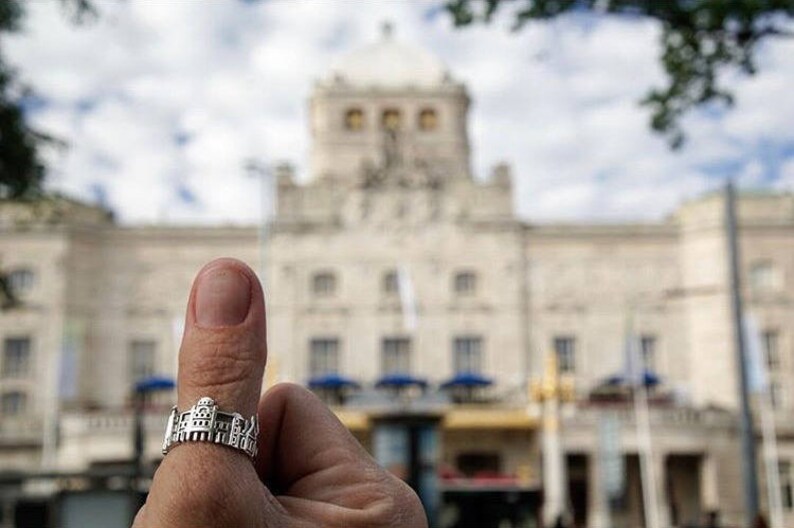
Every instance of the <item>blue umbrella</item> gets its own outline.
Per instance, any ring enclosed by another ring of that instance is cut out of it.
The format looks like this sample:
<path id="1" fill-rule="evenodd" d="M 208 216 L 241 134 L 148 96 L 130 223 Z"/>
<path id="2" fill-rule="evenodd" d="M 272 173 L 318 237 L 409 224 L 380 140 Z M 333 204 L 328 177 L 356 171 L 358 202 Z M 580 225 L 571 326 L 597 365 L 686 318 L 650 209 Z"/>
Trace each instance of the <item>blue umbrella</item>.
<path id="1" fill-rule="evenodd" d="M 630 386 L 636 384 L 635 381 L 625 374 L 617 374 L 606 379 L 605 384 L 613 386 L 618 385 Z M 652 387 L 661 383 L 660 377 L 652 371 L 646 370 L 640 375 L 642 376 L 641 383 L 647 387 Z"/>
<path id="2" fill-rule="evenodd" d="M 466 373 L 460 373 L 456 375 L 442 384 L 440 388 L 445 389 L 457 387 L 464 387 L 468 388 L 489 386 L 493 384 L 493 380 L 476 373 L 468 372 Z"/>
<path id="3" fill-rule="evenodd" d="M 427 381 L 423 379 L 414 377 L 408 374 L 390 374 L 381 378 L 377 381 L 375 386 L 378 388 L 402 388 L 412 386 L 418 386 L 424 388 L 428 385 Z"/>
<path id="4" fill-rule="evenodd" d="M 168 390 L 173 389 L 176 385 L 173 379 L 163 376 L 154 376 L 137 381 L 135 385 L 135 393 L 144 393 L 161 390 Z"/>
<path id="5" fill-rule="evenodd" d="M 332 389 L 355 388 L 359 387 L 359 383 L 351 379 L 335 373 L 333 373 L 311 378 L 308 382 L 308 386 L 313 389 Z"/>

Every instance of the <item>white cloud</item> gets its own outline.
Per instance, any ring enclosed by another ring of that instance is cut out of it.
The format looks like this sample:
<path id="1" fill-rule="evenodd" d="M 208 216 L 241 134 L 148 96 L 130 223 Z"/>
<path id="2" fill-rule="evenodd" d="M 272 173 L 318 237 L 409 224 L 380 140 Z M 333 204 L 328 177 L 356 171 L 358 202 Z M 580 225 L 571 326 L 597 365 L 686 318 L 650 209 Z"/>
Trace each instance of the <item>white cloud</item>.
<path id="1" fill-rule="evenodd" d="M 517 207 L 523 216 L 537 220 L 572 220 L 588 218 L 611 220 L 660 218 L 680 202 L 719 183 L 708 167 L 729 166 L 745 185 L 794 189 L 792 159 L 780 159 L 780 176 L 769 182 L 764 157 L 777 148 L 783 157 L 794 150 L 794 100 L 788 94 L 794 82 L 794 43 L 767 44 L 760 58 L 762 73 L 753 78 L 733 77 L 738 107 L 722 116 L 692 115 L 687 120 L 690 142 L 683 152 L 671 153 L 662 139 L 647 130 L 648 111 L 636 103 L 648 89 L 664 80 L 658 64 L 658 29 L 653 23 L 634 19 L 567 17 L 549 24 L 533 23 L 520 33 L 509 32 L 507 19 L 457 32 L 446 15 L 425 16 L 440 0 L 365 2 L 361 1 L 217 2 L 100 2 L 101 18 L 83 28 L 70 25 L 55 2 L 30 2 L 26 33 L 9 40 L 5 47 L 28 81 L 49 103 L 31 117 L 36 125 L 71 142 L 70 150 L 54 154 L 50 186 L 91 199 L 100 185 L 124 222 L 251 222 L 259 212 L 257 183 L 243 174 L 242 163 L 254 155 L 270 161 L 290 159 L 306 178 L 309 135 L 306 107 L 313 81 L 327 71 L 338 55 L 373 40 L 383 19 L 395 21 L 399 37 L 425 46 L 444 58 L 457 78 L 466 82 L 473 98 L 471 129 L 476 173 L 483 176 L 496 161 L 511 161 L 517 178 Z"/>

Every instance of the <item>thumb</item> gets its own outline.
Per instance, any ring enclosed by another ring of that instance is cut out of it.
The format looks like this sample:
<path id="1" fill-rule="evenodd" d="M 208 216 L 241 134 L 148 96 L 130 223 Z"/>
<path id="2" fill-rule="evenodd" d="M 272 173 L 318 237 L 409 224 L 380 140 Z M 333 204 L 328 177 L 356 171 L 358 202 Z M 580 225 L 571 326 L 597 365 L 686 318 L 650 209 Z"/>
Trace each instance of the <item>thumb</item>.
<path id="1" fill-rule="evenodd" d="M 184 336 L 179 356 L 178 389 L 178 408 L 185 411 L 205 395 L 215 400 L 220 410 L 241 413 L 246 419 L 256 414 L 266 360 L 266 326 L 264 300 L 260 283 L 251 269 L 241 262 L 231 259 L 220 259 L 207 264 L 199 273 L 195 280 L 188 303 Z M 179 450 L 186 450 L 191 444 L 184 444 Z"/>
<path id="2" fill-rule="evenodd" d="M 264 299 L 261 286 L 252 270 L 241 262 L 231 259 L 219 259 L 208 264 L 200 271 L 193 285 L 187 306 L 185 330 L 180 351 L 177 388 L 179 411 L 187 410 L 203 397 L 212 397 L 220 411 L 237 412 L 249 419 L 256 414 L 266 360 L 266 328 Z M 263 504 L 267 496 L 248 456 L 241 451 L 226 446 L 203 442 L 187 442 L 174 445 L 157 470 L 147 502 L 145 515 L 148 526 L 209 526 L 222 524 L 240 526 L 250 525 L 259 512 L 253 511 L 256 504 Z"/>

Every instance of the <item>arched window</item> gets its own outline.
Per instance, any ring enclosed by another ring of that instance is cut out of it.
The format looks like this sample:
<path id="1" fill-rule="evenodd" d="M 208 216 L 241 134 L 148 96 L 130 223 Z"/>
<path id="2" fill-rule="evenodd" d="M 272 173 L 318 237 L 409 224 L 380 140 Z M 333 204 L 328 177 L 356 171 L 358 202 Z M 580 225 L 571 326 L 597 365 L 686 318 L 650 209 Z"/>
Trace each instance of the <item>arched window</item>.
<path id="1" fill-rule="evenodd" d="M 21 391 L 10 391 L 2 394 L 0 401 L 0 411 L 3 416 L 17 416 L 22 414 L 25 412 L 27 405 L 27 394 Z"/>
<path id="2" fill-rule="evenodd" d="M 454 274 L 453 286 L 455 293 L 459 295 L 472 295 L 475 293 L 477 286 L 477 275 L 472 271 L 461 271 Z"/>
<path id="3" fill-rule="evenodd" d="M 357 108 L 353 108 L 347 110 L 345 114 L 344 121 L 345 128 L 349 131 L 358 131 L 363 130 L 365 122 L 364 121 L 364 113 L 362 109 Z"/>
<path id="4" fill-rule="evenodd" d="M 425 131 L 431 131 L 437 129 L 438 125 L 438 118 L 437 114 L 435 110 L 430 108 L 426 108 L 421 110 L 418 116 L 418 125 L 420 130 Z"/>
<path id="5" fill-rule="evenodd" d="M 317 296 L 325 297 L 334 295 L 336 291 L 336 277 L 333 272 L 328 271 L 324 271 L 313 274 L 311 284 L 312 292 Z"/>
<path id="6" fill-rule="evenodd" d="M 397 130 L 401 128 L 402 122 L 402 117 L 400 111 L 397 109 L 391 108 L 383 111 L 382 118 L 382 124 L 385 130 Z"/>

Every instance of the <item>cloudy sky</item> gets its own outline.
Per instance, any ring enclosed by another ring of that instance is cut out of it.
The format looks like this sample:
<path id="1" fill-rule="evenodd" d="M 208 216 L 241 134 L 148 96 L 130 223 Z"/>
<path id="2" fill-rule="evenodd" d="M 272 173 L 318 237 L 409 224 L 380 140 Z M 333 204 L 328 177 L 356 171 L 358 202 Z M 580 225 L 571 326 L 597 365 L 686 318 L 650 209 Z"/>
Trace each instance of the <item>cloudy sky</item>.
<path id="1" fill-rule="evenodd" d="M 497 161 L 512 163 L 517 187 L 516 208 L 523 217 L 537 221 L 604 220 L 655 220 L 684 200 L 715 188 L 730 174 L 747 187 L 794 190 L 794 41 L 766 44 L 759 57 L 761 73 L 753 78 L 732 77 L 738 107 L 729 113 L 702 112 L 686 120 L 689 142 L 683 151 L 674 153 L 647 129 L 647 111 L 636 104 L 645 92 L 664 79 L 657 63 L 658 28 L 650 21 L 578 16 L 530 26 L 522 33 L 510 33 L 507 22 L 458 31 L 438 8 L 442 0 L 304 0 L 226 1 L 98 0 L 101 18 L 86 26 L 72 26 L 55 0 L 28 2 L 29 15 L 23 32 L 4 43 L 4 50 L 39 96 L 28 105 L 29 118 L 39 129 L 68 141 L 70 148 L 50 152 L 50 186 L 77 197 L 102 202 L 113 208 L 123 222 L 242 223 L 255 221 L 259 214 L 257 183 L 243 174 L 243 161 L 255 156 L 267 162 L 292 161 L 303 179 L 309 178 L 306 103 L 314 80 L 324 75 L 337 57 L 375 40 L 384 19 L 395 23 L 397 38 L 428 48 L 443 59 L 456 77 L 466 82 L 473 98 L 470 126 L 476 173 L 482 178 Z"/>

